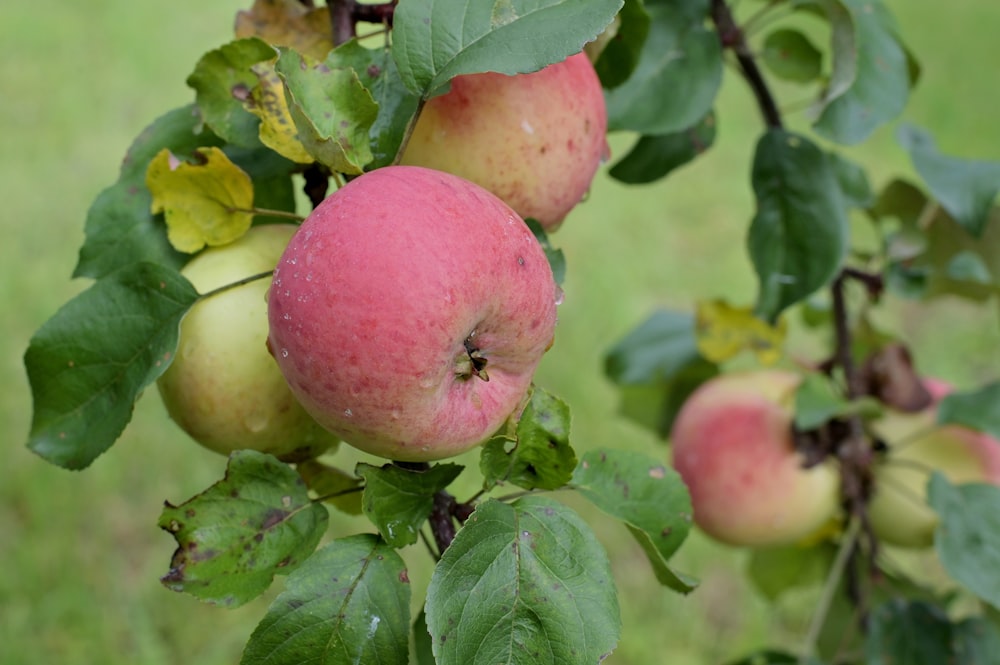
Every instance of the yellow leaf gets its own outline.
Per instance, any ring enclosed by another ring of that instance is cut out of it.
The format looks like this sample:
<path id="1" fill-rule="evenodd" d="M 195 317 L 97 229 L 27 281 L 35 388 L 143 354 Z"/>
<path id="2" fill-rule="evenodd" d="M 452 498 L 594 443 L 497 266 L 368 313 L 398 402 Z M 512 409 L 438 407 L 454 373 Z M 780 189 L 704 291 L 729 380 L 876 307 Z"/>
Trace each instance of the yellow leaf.
<path id="1" fill-rule="evenodd" d="M 309 8 L 297 0 L 255 0 L 251 10 L 237 12 L 235 27 L 235 37 L 242 38 L 256 36 L 275 46 L 290 47 L 300 53 L 306 54 L 319 61 L 324 61 L 333 46 L 328 8 Z"/>
<path id="2" fill-rule="evenodd" d="M 707 359 L 714 362 L 723 362 L 746 350 L 754 351 L 760 364 L 769 365 L 774 364 L 780 359 L 787 329 L 786 321 L 782 319 L 773 327 L 765 321 L 754 316 L 750 308 L 736 308 L 721 300 L 699 302 L 696 308 L 696 333 L 699 352 Z"/>
<path id="3" fill-rule="evenodd" d="M 250 67 L 258 77 L 260 83 L 252 89 L 249 96 L 243 104 L 246 109 L 261 119 L 259 136 L 262 143 L 288 159 L 298 163 L 310 163 L 316 160 L 307 151 L 298 138 L 298 132 L 289 111 L 283 83 L 275 71 L 273 62 L 262 62 Z"/>
<path id="4" fill-rule="evenodd" d="M 181 160 L 166 149 L 161 150 L 152 160 L 146 172 L 146 184 L 152 195 L 152 213 L 165 213 L 169 241 L 178 251 L 193 253 L 207 245 L 212 246 L 225 245 L 239 238 L 249 229 L 253 215 L 246 211 L 253 206 L 253 186 L 250 177 L 230 160 L 219 148 L 198 148 L 199 163 L 189 163 Z"/>

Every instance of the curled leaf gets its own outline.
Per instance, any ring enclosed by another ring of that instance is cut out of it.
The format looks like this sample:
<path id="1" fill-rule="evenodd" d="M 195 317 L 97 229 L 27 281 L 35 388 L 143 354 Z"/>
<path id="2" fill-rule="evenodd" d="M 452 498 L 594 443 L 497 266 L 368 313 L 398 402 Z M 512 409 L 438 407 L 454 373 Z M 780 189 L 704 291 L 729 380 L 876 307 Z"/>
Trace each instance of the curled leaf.
<path id="1" fill-rule="evenodd" d="M 225 245 L 239 238 L 249 229 L 253 215 L 247 211 L 253 207 L 253 185 L 249 176 L 232 162 L 219 148 L 200 148 L 195 154 L 201 159 L 200 163 L 189 163 L 181 160 L 167 149 L 161 150 L 150 163 L 146 173 L 146 184 L 152 195 L 151 212 L 165 214 L 169 241 L 177 251 L 193 253 L 207 246 Z"/>

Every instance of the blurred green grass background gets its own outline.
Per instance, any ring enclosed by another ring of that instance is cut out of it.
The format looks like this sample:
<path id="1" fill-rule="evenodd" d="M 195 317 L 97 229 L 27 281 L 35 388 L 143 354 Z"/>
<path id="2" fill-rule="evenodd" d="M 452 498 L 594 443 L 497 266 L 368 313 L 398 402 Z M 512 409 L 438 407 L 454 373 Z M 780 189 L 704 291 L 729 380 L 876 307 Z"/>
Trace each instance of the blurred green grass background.
<path id="1" fill-rule="evenodd" d="M 121 157 L 133 137 L 156 116 L 193 98 L 184 81 L 200 54 L 230 39 L 234 11 L 251 4 L 242 0 L 176 0 L 170 4 L 101 0 L 85 3 L 9 0 L 0 5 L 0 226 L 0 298 L 4 308 L 0 362 L 0 429 L 6 449 L 0 474 L 0 664 L 217 664 L 238 662 L 241 647 L 266 608 L 267 597 L 236 610 L 215 609 L 164 589 L 156 580 L 167 568 L 174 541 L 155 526 L 163 501 L 181 502 L 221 476 L 225 460 L 196 447 L 167 419 L 155 393 L 144 396 L 124 437 L 88 470 L 76 474 L 50 466 L 25 449 L 32 405 L 21 358 L 33 331 L 85 285 L 69 279 L 82 238 L 84 213 L 96 194 L 115 179 Z M 761 123 L 747 91 L 730 70 L 718 103 L 719 133 L 716 147 L 705 157 L 661 184 L 630 189 L 599 176 L 588 201 L 575 211 L 553 240 L 568 253 L 569 271 L 557 343 L 544 362 L 538 381 L 567 400 L 573 409 L 575 447 L 621 446 L 666 456 L 666 449 L 650 435 L 617 416 L 616 392 L 601 375 L 602 352 L 657 306 L 689 307 L 695 299 L 717 297 L 748 304 L 756 288 L 741 238 L 754 208 L 748 181 L 750 154 Z M 765 644 L 796 645 L 806 617 L 800 612 L 767 606 L 740 577 L 744 554 L 693 536 L 677 557 L 678 568 L 702 576 L 703 586 L 686 599 L 657 588 L 647 564 L 624 530 L 588 511 L 612 557 L 625 625 L 620 647 L 608 662 L 617 665 L 717 663 Z M 903 36 L 924 65 L 923 77 L 903 118 L 932 130 L 944 151 L 970 157 L 1000 157 L 995 31 L 1000 24 L 1000 5 L 973 1 L 892 0 Z M 920 314 L 908 306 L 893 308 L 889 319 L 917 349 L 921 368 L 965 385 L 997 375 L 1000 343 L 996 311 L 943 302 Z M 883 128 L 869 145 L 845 152 L 867 164 L 875 186 L 913 170 L 891 136 L 895 127 Z M 407 553 L 417 594 L 426 582 L 426 557 L 417 549 Z M 332 535 L 355 532 L 364 524 L 332 514 Z M 616 137 L 612 145 L 618 157 L 627 150 L 628 137 Z M 804 98 L 804 93 L 783 89 L 784 99 Z M 761 4 L 742 0 L 744 15 Z"/>

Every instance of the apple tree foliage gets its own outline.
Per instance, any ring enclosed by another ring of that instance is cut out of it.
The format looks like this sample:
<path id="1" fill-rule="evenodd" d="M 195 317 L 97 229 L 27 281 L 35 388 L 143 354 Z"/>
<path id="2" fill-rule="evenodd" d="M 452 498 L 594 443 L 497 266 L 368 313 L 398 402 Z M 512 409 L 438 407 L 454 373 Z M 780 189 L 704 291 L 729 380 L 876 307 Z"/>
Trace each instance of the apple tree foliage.
<path id="1" fill-rule="evenodd" d="M 110 447 L 128 424 L 137 397 L 165 371 L 177 349 L 179 321 L 201 295 L 177 272 L 198 249 L 238 239 L 249 225 L 297 216 L 295 176 L 314 205 L 344 179 L 393 163 L 425 101 L 447 91 L 452 77 L 481 72 L 530 73 L 586 48 L 605 88 L 610 131 L 635 134 L 634 146 L 610 167 L 610 176 L 630 185 L 657 181 L 711 150 L 724 109 L 715 105 L 723 76 L 740 76 L 761 109 L 762 127 L 748 171 L 757 206 L 747 216 L 745 243 L 759 283 L 754 303 L 701 302 L 684 311 L 658 310 L 607 352 L 605 372 L 621 389 L 622 414 L 663 435 L 691 391 L 746 352 L 764 364 L 782 357 L 788 316 L 799 316 L 832 341 L 822 377 L 800 388 L 796 425 L 805 432 L 843 421 L 862 425 L 886 406 L 906 408 L 892 397 L 917 379 L 908 354 L 891 353 L 897 341 L 873 323 L 868 312 L 885 299 L 926 300 L 948 294 L 995 307 L 1000 288 L 1000 162 L 973 161 L 942 152 L 925 129 L 900 123 L 896 136 L 920 178 L 897 179 L 875 192 L 862 165 L 845 156 L 843 148 L 863 142 L 879 127 L 898 122 L 920 69 L 882 0 L 777 0 L 742 3 L 738 14 L 723 0 L 403 0 L 382 5 L 332 0 L 324 7 L 294 0 L 258 0 L 237 16 L 235 37 L 198 58 L 188 79 L 194 100 L 155 119 L 130 146 L 117 179 L 90 206 L 75 276 L 93 281 L 36 332 L 24 357 L 35 403 L 28 447 L 55 466 L 83 470 Z M 598 663 L 613 651 L 620 637 L 619 598 L 606 553 L 588 524 L 552 490 L 572 490 L 624 524 L 645 553 L 664 592 L 697 593 L 698 581 L 670 564 L 690 530 L 692 510 L 687 490 L 658 450 L 646 455 L 589 444 L 581 456 L 571 446 L 569 405 L 537 385 L 522 415 L 480 449 L 481 492 L 461 502 L 446 490 L 464 469 L 456 463 L 332 466 L 327 459 L 288 464 L 252 450 L 233 453 L 223 479 L 180 505 L 166 504 L 158 524 L 178 541 L 163 585 L 230 608 L 260 596 L 280 574 L 285 582 L 245 648 L 242 663 Z M 823 587 L 812 626 L 797 652 L 763 648 L 740 663 L 993 663 L 1000 652 L 1000 489 L 986 485 L 952 485 L 938 473 L 929 483 L 929 504 L 940 516 L 935 550 L 958 590 L 937 592 L 883 564 L 877 542 L 862 526 L 867 495 L 844 482 L 845 526 L 821 544 L 754 552 L 747 574 L 772 599 L 793 587 Z M 937 418 L 1000 437 L 1000 381 L 944 399 Z M 413 603 L 402 548 L 422 541 L 436 562 L 426 597 Z M 789 130 L 773 91 L 777 81 L 812 93 L 809 126 Z M 845 478 L 863 477 L 877 443 L 862 436 L 835 444 Z M 325 539 L 330 510 L 360 511 L 371 520 L 371 533 Z M 559 279 L 567 267 L 559 249 L 533 225 Z M 852 243 L 852 227 L 868 223 L 880 239 L 874 248 Z M 979 610 L 957 617 L 954 608 L 973 597 Z"/>

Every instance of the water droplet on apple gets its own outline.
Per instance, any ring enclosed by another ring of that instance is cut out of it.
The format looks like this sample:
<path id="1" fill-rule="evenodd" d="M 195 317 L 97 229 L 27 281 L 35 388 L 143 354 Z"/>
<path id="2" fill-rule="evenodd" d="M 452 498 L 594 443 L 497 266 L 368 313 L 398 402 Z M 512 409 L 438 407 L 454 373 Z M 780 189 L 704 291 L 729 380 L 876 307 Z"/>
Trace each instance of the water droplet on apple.
<path id="1" fill-rule="evenodd" d="M 306 275 L 305 279 L 307 282 L 311 282 L 313 278 L 313 274 L 310 272 Z"/>
<path id="2" fill-rule="evenodd" d="M 258 412 L 255 412 L 247 417 L 244 422 L 244 424 L 249 431 L 253 433 L 259 433 L 266 429 L 269 423 L 267 416 Z"/>
<path id="3" fill-rule="evenodd" d="M 401 412 L 397 409 L 393 409 L 390 413 L 390 417 L 394 420 L 398 420 L 401 416 Z"/>
<path id="4" fill-rule="evenodd" d="M 288 262 L 292 265 L 296 265 L 297 264 L 297 260 L 295 257 L 291 257 Z"/>
<path id="5" fill-rule="evenodd" d="M 344 416 L 349 418 L 353 416 L 353 411 L 349 408 L 348 408 L 344 410 Z"/>
<path id="6" fill-rule="evenodd" d="M 287 348 L 281 348 L 280 350 L 280 354 L 282 358 L 287 358 L 289 355 Z"/>
<path id="7" fill-rule="evenodd" d="M 562 305 L 565 299 L 565 293 L 562 288 L 557 286 L 555 294 L 555 303 L 557 306 Z"/>
<path id="8" fill-rule="evenodd" d="M 286 313 L 283 314 L 283 319 L 287 321 L 290 321 L 292 317 L 291 316 L 290 314 L 286 312 Z"/>

